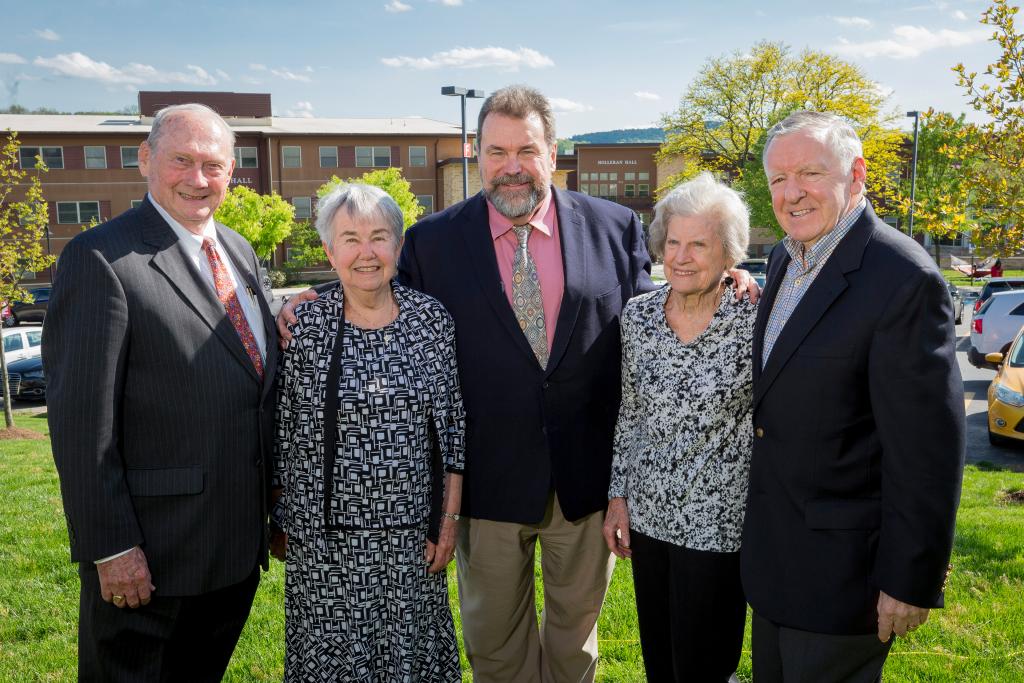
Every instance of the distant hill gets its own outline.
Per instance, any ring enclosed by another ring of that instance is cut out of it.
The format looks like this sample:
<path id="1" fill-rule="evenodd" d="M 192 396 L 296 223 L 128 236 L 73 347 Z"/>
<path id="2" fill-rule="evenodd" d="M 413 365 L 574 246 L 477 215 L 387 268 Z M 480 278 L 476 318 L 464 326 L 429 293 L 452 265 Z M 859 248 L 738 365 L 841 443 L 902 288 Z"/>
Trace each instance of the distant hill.
<path id="1" fill-rule="evenodd" d="M 606 144 L 617 143 L 662 143 L 665 139 L 665 134 L 662 128 L 654 127 L 650 128 L 622 129 L 581 134 L 567 138 L 576 143 Z"/>

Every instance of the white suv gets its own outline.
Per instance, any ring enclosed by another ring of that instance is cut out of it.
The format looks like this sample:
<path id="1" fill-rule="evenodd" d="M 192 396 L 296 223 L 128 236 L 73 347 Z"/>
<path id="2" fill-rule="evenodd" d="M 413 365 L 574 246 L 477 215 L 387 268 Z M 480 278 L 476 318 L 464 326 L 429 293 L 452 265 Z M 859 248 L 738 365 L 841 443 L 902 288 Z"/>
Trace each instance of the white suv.
<path id="1" fill-rule="evenodd" d="M 2 329 L 3 350 L 7 363 L 39 355 L 41 354 L 41 346 L 42 328 L 37 326 L 21 326 L 23 327 L 7 328 Z"/>
<path id="2" fill-rule="evenodd" d="M 985 361 L 985 355 L 989 353 L 1000 352 L 1005 354 L 1011 342 L 1024 324 L 1024 290 L 1016 290 L 992 294 L 982 305 L 975 314 L 971 326 L 970 340 L 972 344 L 967 356 L 970 362 L 974 367 L 996 369 L 996 366 Z"/>

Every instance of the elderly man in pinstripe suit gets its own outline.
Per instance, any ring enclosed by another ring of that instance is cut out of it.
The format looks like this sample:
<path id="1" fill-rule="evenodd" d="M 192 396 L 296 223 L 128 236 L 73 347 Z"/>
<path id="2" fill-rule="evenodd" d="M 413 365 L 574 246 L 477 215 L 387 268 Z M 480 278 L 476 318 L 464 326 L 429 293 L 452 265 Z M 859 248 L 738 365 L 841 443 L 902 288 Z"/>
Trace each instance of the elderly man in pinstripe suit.
<path id="1" fill-rule="evenodd" d="M 268 468 L 277 344 L 269 309 L 259 292 L 256 255 L 244 239 L 212 218 L 224 198 L 233 169 L 233 132 L 215 112 L 200 105 L 180 105 L 157 112 L 148 140 L 140 147 L 140 170 L 147 179 L 148 193 L 142 205 L 76 237 L 65 247 L 58 264 L 43 340 L 53 452 L 59 473 L 73 561 L 78 562 L 81 585 L 79 633 L 79 681 L 220 681 L 247 617 L 259 578 L 259 566 L 266 566 Z"/>

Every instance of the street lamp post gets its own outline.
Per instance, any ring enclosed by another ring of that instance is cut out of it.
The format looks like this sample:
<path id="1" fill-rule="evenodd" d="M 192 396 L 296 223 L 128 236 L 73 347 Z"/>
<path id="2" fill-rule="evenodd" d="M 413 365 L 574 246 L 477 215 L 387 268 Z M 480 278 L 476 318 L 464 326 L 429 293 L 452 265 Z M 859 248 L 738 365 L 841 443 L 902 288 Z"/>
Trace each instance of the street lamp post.
<path id="1" fill-rule="evenodd" d="M 916 190 L 916 177 L 918 154 L 918 144 L 919 122 L 920 112 L 915 110 L 906 113 L 906 116 L 914 118 L 913 150 L 911 168 L 911 190 L 908 229 L 908 236 L 913 236 L 914 213 Z"/>
<path id="2" fill-rule="evenodd" d="M 460 97 L 461 105 L 461 131 L 462 153 L 463 187 L 464 199 L 468 199 L 468 159 L 471 155 L 467 141 L 466 114 L 466 98 L 482 98 L 486 96 L 483 90 L 475 89 L 470 89 L 454 86 L 444 86 L 441 90 L 442 95 Z"/>

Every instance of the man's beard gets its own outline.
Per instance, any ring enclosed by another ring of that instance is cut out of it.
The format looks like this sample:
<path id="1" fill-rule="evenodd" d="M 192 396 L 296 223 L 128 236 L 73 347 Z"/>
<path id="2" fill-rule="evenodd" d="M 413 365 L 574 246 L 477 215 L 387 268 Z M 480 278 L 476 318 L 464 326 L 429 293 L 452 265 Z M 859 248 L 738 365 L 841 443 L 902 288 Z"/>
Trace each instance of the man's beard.
<path id="1" fill-rule="evenodd" d="M 547 194 L 547 187 L 538 184 L 533 177 L 526 173 L 508 174 L 495 177 L 485 191 L 485 195 L 501 215 L 511 219 L 531 215 Z M 529 188 L 524 190 L 510 191 L 506 188 L 502 192 L 502 186 L 529 183 Z"/>

